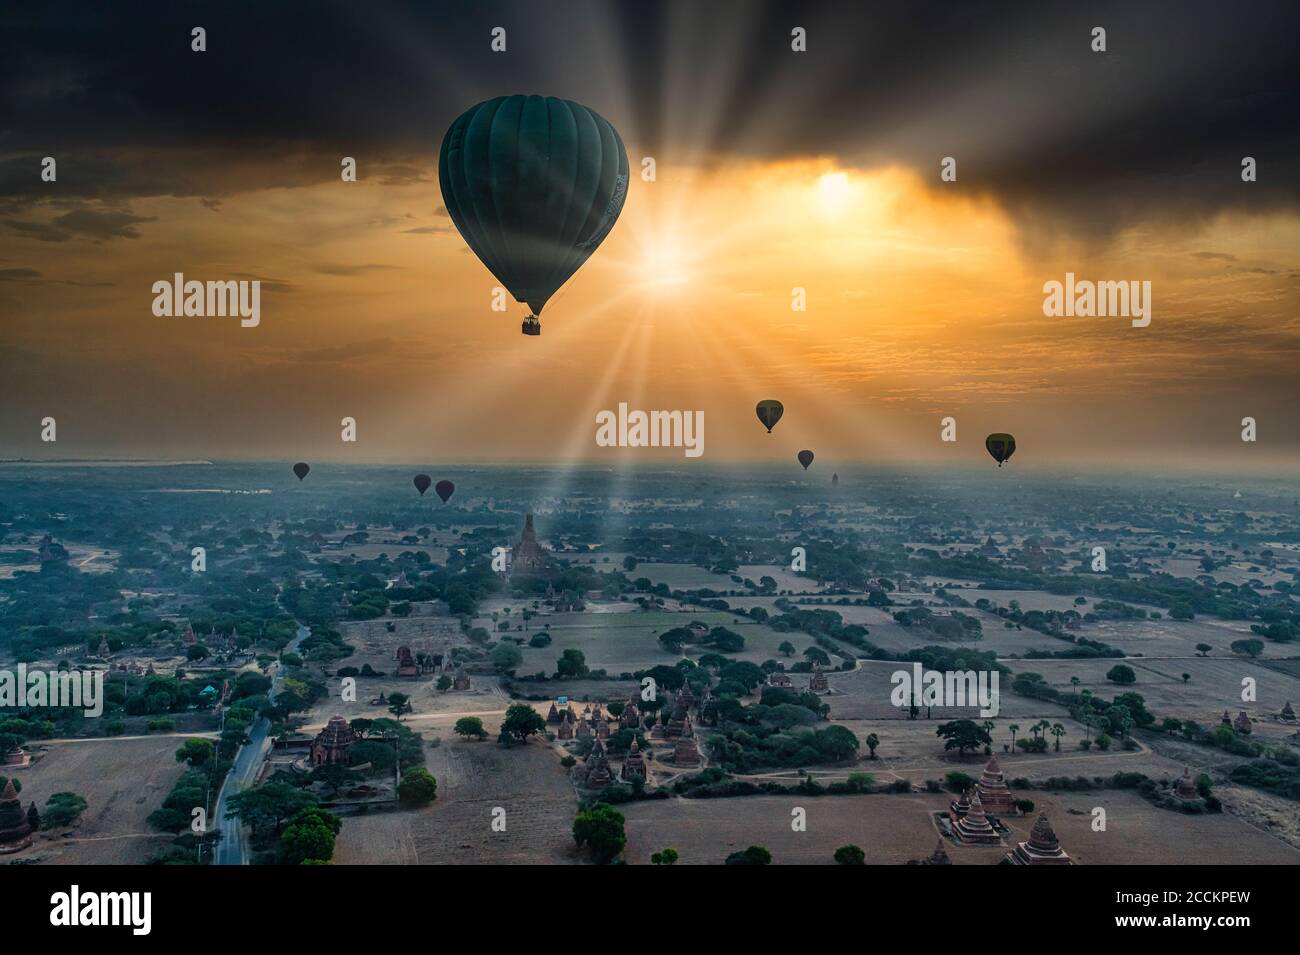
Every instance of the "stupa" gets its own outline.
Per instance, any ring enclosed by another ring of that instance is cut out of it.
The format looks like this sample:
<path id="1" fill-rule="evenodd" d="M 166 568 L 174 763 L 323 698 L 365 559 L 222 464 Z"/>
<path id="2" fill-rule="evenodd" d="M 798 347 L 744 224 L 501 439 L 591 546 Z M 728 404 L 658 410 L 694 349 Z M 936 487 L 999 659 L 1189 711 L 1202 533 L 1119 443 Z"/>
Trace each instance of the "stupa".
<path id="1" fill-rule="evenodd" d="M 814 693 L 824 693 L 829 692 L 829 687 L 828 680 L 825 673 L 819 664 L 815 664 L 814 669 L 809 682 L 809 690 Z"/>
<path id="2" fill-rule="evenodd" d="M 586 763 L 588 772 L 586 781 L 587 787 L 591 789 L 602 788 L 613 781 L 605 746 L 600 740 L 596 740 L 587 758 Z"/>
<path id="3" fill-rule="evenodd" d="M 923 865 L 951 865 L 951 860 L 946 851 L 942 837 L 940 838 L 933 853 L 922 862 Z"/>
<path id="4" fill-rule="evenodd" d="M 351 748 L 358 739 L 358 735 L 344 717 L 336 715 L 329 720 L 326 726 L 312 741 L 310 752 L 312 766 L 333 765 L 351 765 Z"/>
<path id="5" fill-rule="evenodd" d="M 645 783 L 647 771 L 645 759 L 635 738 L 632 743 L 627 757 L 624 762 L 619 776 L 625 781 L 638 780 Z"/>
<path id="6" fill-rule="evenodd" d="M 563 714 L 557 732 L 557 737 L 561 740 L 570 740 L 574 738 L 574 728 L 572 720 L 570 718 L 570 713 L 567 709 Z"/>
<path id="7" fill-rule="evenodd" d="M 22 808 L 21 801 L 13 779 L 8 778 L 3 789 L 0 793 L 0 854 L 14 853 L 28 847 L 32 844 L 31 834 L 32 830 L 28 815 Z"/>
<path id="8" fill-rule="evenodd" d="M 547 724 L 557 724 L 561 722 L 561 720 L 556 703 L 552 703 L 549 710 L 546 720 Z"/>
<path id="9" fill-rule="evenodd" d="M 636 728 L 640 725 L 640 711 L 634 700 L 627 703 L 619 718 L 619 725 L 621 729 Z"/>
<path id="10" fill-rule="evenodd" d="M 987 811 L 999 816 L 1011 814 L 1014 810 L 1014 801 L 1011 793 L 1005 782 L 1004 775 L 995 757 L 991 757 L 976 787 L 982 804 Z"/>
<path id="11" fill-rule="evenodd" d="M 676 738 L 683 735 L 688 735 L 684 732 L 689 723 L 689 717 L 687 709 L 684 705 L 679 702 L 673 712 L 672 716 L 667 725 L 666 734 L 668 738 Z"/>
<path id="12" fill-rule="evenodd" d="M 578 738 L 591 738 L 593 735 L 592 725 L 590 720 L 585 718 L 578 720 L 576 734 Z"/>
<path id="13" fill-rule="evenodd" d="M 513 575 L 535 575 L 544 574 L 548 569 L 549 557 L 547 551 L 537 542 L 532 513 L 527 513 L 520 539 L 513 549 L 510 569 Z"/>
<path id="14" fill-rule="evenodd" d="M 968 787 L 962 793 L 958 799 L 951 802 L 949 815 L 954 823 L 961 819 L 969 812 L 971 803 L 971 791 Z"/>
<path id="15" fill-rule="evenodd" d="M 680 766 L 696 766 L 700 764 L 701 757 L 693 736 L 683 735 L 677 739 L 673 754 L 673 763 Z"/>
<path id="16" fill-rule="evenodd" d="M 1195 781 L 1191 775 L 1189 767 L 1185 767 L 1184 774 L 1177 781 L 1175 785 L 1175 793 L 1180 799 L 1187 800 L 1195 799 L 1199 797 L 1198 790 Z"/>
<path id="17" fill-rule="evenodd" d="M 971 799 L 970 807 L 966 814 L 957 821 L 954 828 L 961 842 L 971 844 L 998 844 L 1002 841 L 989 822 L 977 791 Z"/>
<path id="18" fill-rule="evenodd" d="M 468 691 L 471 687 L 470 678 L 462 667 L 458 667 L 453 678 L 453 690 L 460 691 Z"/>
<path id="19" fill-rule="evenodd" d="M 400 677 L 414 677 L 419 675 L 419 668 L 414 659 L 410 648 L 406 646 L 398 646 L 397 651 L 398 666 L 395 674 Z"/>
<path id="20" fill-rule="evenodd" d="M 1280 715 L 1282 720 L 1290 722 L 1296 720 L 1296 715 L 1294 710 L 1290 701 L 1288 700 L 1285 704 Z"/>
<path id="21" fill-rule="evenodd" d="M 1252 723 L 1249 717 L 1243 709 L 1232 724 L 1236 732 L 1243 734 L 1250 734 L 1252 731 Z"/>
<path id="22" fill-rule="evenodd" d="M 1045 813 L 1040 813 L 1031 831 L 1027 842 L 1020 842 L 1007 858 L 1013 865 L 1072 865 L 1072 860 L 1062 849 Z"/>

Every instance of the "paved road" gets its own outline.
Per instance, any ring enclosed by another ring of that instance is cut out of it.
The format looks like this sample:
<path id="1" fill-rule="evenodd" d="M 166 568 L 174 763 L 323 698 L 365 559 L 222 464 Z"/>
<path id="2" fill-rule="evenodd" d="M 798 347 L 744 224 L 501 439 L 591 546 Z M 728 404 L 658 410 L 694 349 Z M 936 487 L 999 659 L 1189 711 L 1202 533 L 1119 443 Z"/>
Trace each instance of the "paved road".
<path id="1" fill-rule="evenodd" d="M 250 728 L 248 733 L 249 741 L 241 747 L 219 793 L 214 812 L 215 820 L 220 836 L 214 855 L 213 865 L 245 865 L 249 862 L 246 830 L 237 818 L 226 816 L 228 798 L 242 791 L 251 784 L 271 743 L 269 735 L 270 721 L 262 716 Z M 302 640 L 310 635 L 310 630 L 300 624 L 295 637 L 285 652 L 296 652 Z M 272 687 L 269 696 L 273 698 L 278 690 L 281 677 L 281 668 L 278 662 L 273 664 Z"/>

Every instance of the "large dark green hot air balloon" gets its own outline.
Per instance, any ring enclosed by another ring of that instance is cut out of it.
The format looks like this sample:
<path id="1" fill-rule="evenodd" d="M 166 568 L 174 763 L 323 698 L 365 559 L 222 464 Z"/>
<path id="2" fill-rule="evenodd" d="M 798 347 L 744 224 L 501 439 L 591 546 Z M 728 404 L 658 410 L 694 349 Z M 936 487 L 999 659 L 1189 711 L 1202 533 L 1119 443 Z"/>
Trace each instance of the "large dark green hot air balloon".
<path id="1" fill-rule="evenodd" d="M 990 454 L 997 462 L 999 467 L 1013 455 L 1016 449 L 1016 442 L 1014 436 L 1006 433 L 993 433 L 986 438 L 986 448 Z"/>
<path id="2" fill-rule="evenodd" d="M 780 401 L 773 399 L 766 399 L 758 402 L 755 409 L 757 417 L 770 434 L 783 415 L 784 411 L 783 405 Z"/>
<path id="3" fill-rule="evenodd" d="M 581 266 L 610 232 L 624 205 L 629 182 L 627 153 L 617 132 L 603 117 L 579 103 L 552 97 L 515 95 L 491 99 L 472 107 L 455 120 L 443 138 L 438 168 L 443 200 L 450 217 L 470 248 L 513 296 L 531 310 L 521 329 L 525 334 L 540 335 L 539 316 L 547 301 Z"/>

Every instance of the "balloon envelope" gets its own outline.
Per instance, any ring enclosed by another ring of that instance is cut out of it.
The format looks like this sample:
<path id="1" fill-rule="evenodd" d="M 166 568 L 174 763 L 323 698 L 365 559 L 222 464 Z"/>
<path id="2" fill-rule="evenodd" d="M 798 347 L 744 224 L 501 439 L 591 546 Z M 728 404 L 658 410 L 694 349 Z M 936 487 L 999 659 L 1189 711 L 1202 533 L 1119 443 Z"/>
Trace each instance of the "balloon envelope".
<path id="1" fill-rule="evenodd" d="M 784 408 L 780 401 L 773 399 L 766 399 L 758 402 L 756 409 L 757 416 L 769 434 L 784 414 Z"/>
<path id="2" fill-rule="evenodd" d="M 1013 435 L 1005 433 L 993 433 L 986 438 L 986 448 L 991 456 L 997 461 L 999 467 L 1013 455 L 1016 449 L 1016 442 Z"/>
<path id="3" fill-rule="evenodd" d="M 802 450 L 798 452 L 797 459 L 806 471 L 814 459 L 814 453 L 810 450 Z"/>
<path id="4" fill-rule="evenodd" d="M 413 483 L 421 496 L 423 496 L 433 482 L 428 475 L 422 474 L 418 474 L 413 478 Z"/>
<path id="5" fill-rule="evenodd" d="M 300 462 L 293 465 L 293 471 L 300 481 L 306 477 L 310 470 L 310 466 L 304 462 Z"/>
<path id="6" fill-rule="evenodd" d="M 552 295 L 575 273 L 606 237 L 622 210 L 628 190 L 628 159 L 621 137 L 603 117 L 579 103 L 553 97 L 515 95 L 497 97 L 470 108 L 453 122 L 443 138 L 439 160 L 440 187 L 448 214 L 469 247 L 515 298 L 538 315 Z"/>
<path id="7" fill-rule="evenodd" d="M 437 483 L 435 489 L 436 493 L 444 503 L 448 501 L 455 491 L 455 485 L 450 481 L 446 480 L 442 480 Z"/>

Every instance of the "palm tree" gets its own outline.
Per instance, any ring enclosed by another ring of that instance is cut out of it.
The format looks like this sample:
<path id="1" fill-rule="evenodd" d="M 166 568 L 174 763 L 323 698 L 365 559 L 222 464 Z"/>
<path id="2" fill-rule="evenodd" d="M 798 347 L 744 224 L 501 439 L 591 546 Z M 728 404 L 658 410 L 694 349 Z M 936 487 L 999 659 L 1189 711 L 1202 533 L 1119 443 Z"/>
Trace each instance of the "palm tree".
<path id="1" fill-rule="evenodd" d="M 1010 732 L 1012 741 L 1012 749 L 1014 752 L 1016 739 L 1016 735 L 1021 729 L 1020 725 L 1013 723 L 1008 728 Z"/>
<path id="2" fill-rule="evenodd" d="M 1050 729 L 1051 734 L 1055 737 L 1055 751 L 1060 753 L 1060 738 L 1067 733 L 1064 725 L 1058 722 L 1052 725 Z"/>
<path id="3" fill-rule="evenodd" d="M 1070 679 L 1070 682 L 1073 688 L 1077 691 L 1078 688 L 1081 682 L 1080 678 L 1076 676 L 1072 676 Z"/>
<path id="4" fill-rule="evenodd" d="M 865 741 L 870 751 L 870 758 L 875 759 L 875 751 L 879 743 L 879 738 L 874 732 L 866 736 Z"/>

